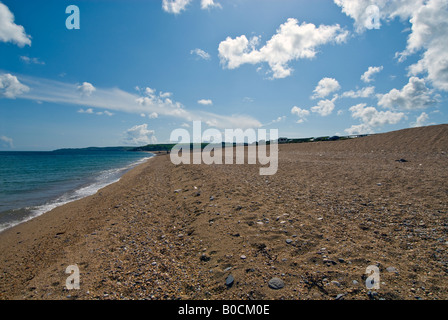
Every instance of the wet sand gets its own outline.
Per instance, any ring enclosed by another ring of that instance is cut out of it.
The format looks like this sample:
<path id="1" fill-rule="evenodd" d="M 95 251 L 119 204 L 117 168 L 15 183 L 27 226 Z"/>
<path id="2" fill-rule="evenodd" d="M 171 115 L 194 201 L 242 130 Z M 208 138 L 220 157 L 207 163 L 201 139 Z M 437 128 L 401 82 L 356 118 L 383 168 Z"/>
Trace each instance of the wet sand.
<path id="1" fill-rule="evenodd" d="M 167 154 L 160 154 L 125 174 L 120 181 L 102 189 L 92 196 L 61 206 L 34 219 L 0 233 L 0 299 L 302 299 L 448 299 L 448 257 L 446 251 L 448 243 L 448 124 L 430 127 L 410 129 L 350 140 L 279 145 L 279 170 L 274 176 L 260 176 L 258 165 L 174 165 Z M 66 290 L 67 266 L 76 264 L 80 269 L 80 290 Z M 369 290 L 366 286 L 366 267 L 376 265 L 380 272 L 379 288 Z M 274 276 L 285 282 L 282 289 L 274 290 L 267 284 Z M 234 279 L 232 287 L 226 286 L 226 278 L 231 274 Z"/>

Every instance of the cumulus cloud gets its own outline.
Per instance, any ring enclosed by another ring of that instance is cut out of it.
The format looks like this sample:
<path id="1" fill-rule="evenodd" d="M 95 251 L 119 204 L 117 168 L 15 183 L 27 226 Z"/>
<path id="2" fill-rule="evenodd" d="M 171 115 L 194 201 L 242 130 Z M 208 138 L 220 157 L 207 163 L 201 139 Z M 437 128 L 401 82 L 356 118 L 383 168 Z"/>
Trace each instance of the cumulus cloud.
<path id="1" fill-rule="evenodd" d="M 366 31 L 366 11 L 369 6 L 374 5 L 379 8 L 378 16 L 378 20 L 390 21 L 398 17 L 403 21 L 409 21 L 411 26 L 406 48 L 402 52 L 396 53 L 400 61 L 404 61 L 408 56 L 422 52 L 420 60 L 409 67 L 410 76 L 416 76 L 422 73 L 437 89 L 448 91 L 448 41 L 445 40 L 448 33 L 448 2 L 444 0 L 333 0 L 337 5 L 341 7 L 342 12 L 354 19 L 356 30 L 360 32 Z"/>
<path id="2" fill-rule="evenodd" d="M 429 117 L 427 113 L 426 112 L 422 112 L 416 119 L 417 120 L 413 123 L 411 123 L 411 126 L 414 127 L 421 127 L 427 124 Z"/>
<path id="3" fill-rule="evenodd" d="M 298 118 L 297 123 L 303 123 L 305 120 L 306 122 L 306 117 L 309 116 L 310 112 L 309 110 L 303 109 L 299 107 L 295 106 L 291 109 L 291 113 L 294 115 L 297 115 L 299 119 Z"/>
<path id="4" fill-rule="evenodd" d="M 422 57 L 417 63 L 411 66 L 409 70 L 411 75 L 425 74 L 428 80 L 430 80 L 435 87 L 441 90 L 448 91 L 448 41 L 445 40 L 448 33 L 448 3 L 444 0 L 433 0 L 428 2 L 417 10 L 410 20 L 412 24 L 412 32 L 408 39 L 408 44 L 406 49 L 403 53 L 402 57 L 412 54 L 422 49 L 424 50 Z"/>
<path id="5" fill-rule="evenodd" d="M 195 49 L 190 51 L 190 54 L 193 54 L 204 60 L 210 60 L 211 58 L 210 54 L 201 49 L 197 48 Z"/>
<path id="6" fill-rule="evenodd" d="M 107 110 L 94 112 L 93 108 L 89 108 L 85 109 L 82 108 L 77 111 L 79 113 L 90 114 L 103 115 L 112 116 L 115 114 Z"/>
<path id="7" fill-rule="evenodd" d="M 129 129 L 124 132 L 124 137 L 123 142 L 128 145 L 135 145 L 139 146 L 144 145 L 157 143 L 157 140 L 155 136 L 155 131 L 148 129 L 148 124 L 144 124 L 140 125 L 136 125 Z"/>
<path id="8" fill-rule="evenodd" d="M 84 109 L 82 108 L 77 111 L 79 113 L 93 114 L 94 112 L 92 108 L 90 108 Z"/>
<path id="9" fill-rule="evenodd" d="M 330 115 L 333 111 L 335 107 L 335 105 L 334 103 L 337 98 L 336 97 L 331 100 L 326 99 L 324 100 L 320 100 L 316 106 L 311 107 L 311 110 L 312 112 L 320 114 L 322 116 L 326 116 Z"/>
<path id="10" fill-rule="evenodd" d="M 151 113 L 147 116 L 151 119 L 155 119 L 158 118 L 158 113 L 154 112 Z"/>
<path id="11" fill-rule="evenodd" d="M 167 12 L 170 13 L 174 14 L 178 14 L 185 10 L 188 5 L 190 4 L 191 0 L 163 0 L 162 3 L 162 9 Z"/>
<path id="12" fill-rule="evenodd" d="M 258 45 L 259 37 L 252 37 L 250 40 L 244 35 L 234 38 L 228 37 L 219 44 L 218 50 L 221 63 L 225 68 L 234 69 L 239 67 L 244 64 L 251 64 L 268 63 L 273 78 L 284 78 L 291 75 L 292 69 L 288 64 L 293 60 L 304 59 L 311 59 L 315 57 L 317 53 L 317 48 L 324 44 L 333 43 L 341 43 L 345 41 L 349 33 L 337 25 L 328 26 L 323 24 L 318 27 L 311 23 L 305 23 L 299 24 L 298 20 L 289 18 L 285 23 L 281 25 L 274 36 L 269 40 L 259 49 L 255 49 Z"/>
<path id="13" fill-rule="evenodd" d="M 202 100 L 198 100 L 198 104 L 205 105 L 213 105 L 213 101 L 209 99 L 200 99 Z"/>
<path id="14" fill-rule="evenodd" d="M 15 99 L 17 96 L 25 93 L 29 91 L 30 89 L 29 87 L 21 83 L 17 78 L 17 77 L 10 74 L 0 74 L 0 98 L 3 97 L 11 99 Z"/>
<path id="15" fill-rule="evenodd" d="M 405 114 L 401 112 L 383 111 L 379 111 L 374 107 L 367 107 L 366 103 L 362 103 L 351 107 L 349 110 L 352 114 L 352 118 L 361 120 L 361 124 L 357 125 L 353 125 L 352 127 L 344 130 L 349 134 L 357 134 L 374 133 L 375 128 L 383 126 L 387 124 L 396 124 L 405 118 Z"/>
<path id="16" fill-rule="evenodd" d="M 380 95 L 378 95 L 379 100 L 378 103 L 380 106 L 392 109 L 394 108 L 402 110 L 410 110 L 423 109 L 429 107 L 433 105 L 437 102 L 432 96 L 432 91 L 428 89 L 426 85 L 425 80 L 415 77 L 411 77 L 408 83 L 401 90 L 393 89 L 388 93 Z"/>
<path id="17" fill-rule="evenodd" d="M 201 8 L 205 10 L 205 9 L 216 8 L 222 8 L 221 4 L 216 2 L 213 1 L 215 0 L 201 0 Z"/>
<path id="18" fill-rule="evenodd" d="M 14 147 L 13 143 L 13 139 L 3 135 L 1 135 L 0 138 L 0 147 L 7 148 L 12 148 Z"/>
<path id="19" fill-rule="evenodd" d="M 81 95 L 86 96 L 90 96 L 96 89 L 91 83 L 85 82 L 83 84 L 78 86 L 77 88 Z"/>
<path id="20" fill-rule="evenodd" d="M 370 66 L 366 72 L 361 76 L 361 80 L 365 82 L 365 83 L 369 83 L 373 81 L 372 76 L 373 78 L 373 75 L 382 71 L 383 70 L 383 66 L 375 67 Z"/>
<path id="21" fill-rule="evenodd" d="M 10 42 L 15 44 L 19 46 L 19 47 L 23 47 L 27 45 L 31 46 L 30 36 L 26 34 L 24 27 L 14 23 L 14 16 L 7 6 L 0 2 L 0 41 L 5 42 Z"/>
<path id="22" fill-rule="evenodd" d="M 330 78 L 324 78 L 322 79 L 321 79 L 316 87 L 313 92 L 314 92 L 313 96 L 311 98 L 313 99 L 324 98 L 331 94 L 332 93 L 337 91 L 340 89 L 340 85 L 338 81 L 336 79 Z"/>
<path id="23" fill-rule="evenodd" d="M 375 88 L 374 86 L 370 86 L 354 91 L 352 90 L 344 92 L 341 96 L 344 98 L 354 98 L 352 99 L 359 98 L 366 98 L 370 97 L 374 94 L 375 90 Z"/>

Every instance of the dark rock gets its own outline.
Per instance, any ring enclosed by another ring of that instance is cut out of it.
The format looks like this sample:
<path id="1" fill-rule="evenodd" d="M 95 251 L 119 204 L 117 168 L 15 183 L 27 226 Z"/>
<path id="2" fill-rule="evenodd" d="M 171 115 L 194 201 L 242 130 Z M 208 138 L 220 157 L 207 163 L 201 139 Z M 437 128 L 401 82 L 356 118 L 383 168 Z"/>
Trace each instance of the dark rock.
<path id="1" fill-rule="evenodd" d="M 335 265 L 338 264 L 334 261 L 329 259 L 323 259 L 323 262 L 329 266 L 330 265 Z"/>
<path id="2" fill-rule="evenodd" d="M 335 300 L 340 300 L 348 293 L 344 293 L 342 294 L 338 294 L 335 298 Z"/>
<path id="3" fill-rule="evenodd" d="M 386 268 L 387 271 L 391 273 L 398 273 L 398 270 L 394 267 L 391 266 L 391 267 Z"/>
<path id="4" fill-rule="evenodd" d="M 204 254 L 202 256 L 201 254 L 200 260 L 204 262 L 206 262 L 210 261 L 211 258 L 208 256 Z"/>
<path id="5" fill-rule="evenodd" d="M 225 283 L 228 288 L 230 288 L 234 283 L 234 277 L 231 275 L 229 275 L 226 279 Z"/>
<path id="6" fill-rule="evenodd" d="M 275 277 L 270 280 L 269 280 L 268 284 L 269 288 L 276 290 L 278 290 L 284 288 L 284 284 L 283 280 Z"/>

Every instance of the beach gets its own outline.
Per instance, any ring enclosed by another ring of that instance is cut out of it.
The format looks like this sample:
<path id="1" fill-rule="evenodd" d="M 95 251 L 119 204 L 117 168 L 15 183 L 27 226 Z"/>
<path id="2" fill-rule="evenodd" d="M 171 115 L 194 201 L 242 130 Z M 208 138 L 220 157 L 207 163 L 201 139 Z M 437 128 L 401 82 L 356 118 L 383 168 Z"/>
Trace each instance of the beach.
<path id="1" fill-rule="evenodd" d="M 0 233 L 0 299 L 146 299 L 277 300 L 390 299 L 394 300 L 423 299 L 448 299 L 448 256 L 446 250 L 448 242 L 448 124 L 403 130 L 348 140 L 279 145 L 279 161 L 277 174 L 270 176 L 259 175 L 260 166 L 247 164 L 199 165 L 173 165 L 168 154 L 161 153 L 123 175 L 120 180 L 83 199 L 69 203 Z M 80 289 L 66 289 L 66 267 L 78 265 L 80 278 Z M 379 269 L 378 287 L 368 289 L 366 269 L 373 265 Z M 283 286 L 274 290 L 269 282 L 273 278 L 280 278 Z M 225 284 L 230 274 L 234 280 Z"/>

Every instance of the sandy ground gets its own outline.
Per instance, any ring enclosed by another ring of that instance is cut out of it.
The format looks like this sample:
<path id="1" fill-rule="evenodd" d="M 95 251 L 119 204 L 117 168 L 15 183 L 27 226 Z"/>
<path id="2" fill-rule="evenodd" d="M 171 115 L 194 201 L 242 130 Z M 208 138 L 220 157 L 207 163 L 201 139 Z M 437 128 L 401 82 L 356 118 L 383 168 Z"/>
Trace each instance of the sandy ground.
<path id="1" fill-rule="evenodd" d="M 279 170 L 274 176 L 260 176 L 258 165 L 172 165 L 168 155 L 161 154 L 125 174 L 120 181 L 101 190 L 95 195 L 64 205 L 30 221 L 0 233 L 0 299 L 333 299 L 448 299 L 448 258 L 446 250 L 448 242 L 448 125 L 406 130 L 345 141 L 279 145 Z M 66 267 L 76 264 L 80 271 L 80 290 L 66 290 Z M 366 268 L 373 265 L 379 268 L 379 288 L 367 289 L 366 284 Z M 267 283 L 276 276 L 284 282 L 284 287 L 275 291 Z M 225 286 L 228 275 L 234 276 L 232 287 Z"/>

